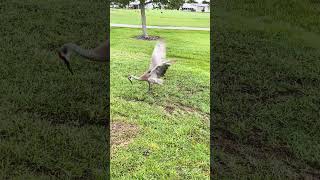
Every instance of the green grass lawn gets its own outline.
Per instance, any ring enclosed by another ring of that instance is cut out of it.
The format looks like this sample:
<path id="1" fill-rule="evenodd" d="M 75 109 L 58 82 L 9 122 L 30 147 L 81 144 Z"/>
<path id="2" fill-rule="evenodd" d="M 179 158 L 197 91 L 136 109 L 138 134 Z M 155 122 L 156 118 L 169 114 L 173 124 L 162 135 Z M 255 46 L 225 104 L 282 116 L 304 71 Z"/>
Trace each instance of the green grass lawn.
<path id="1" fill-rule="evenodd" d="M 147 25 L 168 26 L 176 26 L 199 27 L 210 27 L 210 22 L 209 13 L 187 12 L 180 11 L 174 10 L 146 10 Z M 115 9 L 111 9 L 110 14 L 110 19 L 111 23 L 141 25 L 141 19 L 140 10 Z"/>
<path id="2" fill-rule="evenodd" d="M 107 151 L 106 130 L 105 126 L 107 113 L 106 108 L 106 65 L 88 62 L 78 57 L 73 57 L 71 62 L 75 75 L 70 75 L 63 63 L 59 60 L 56 51 L 63 44 L 67 42 L 74 42 L 87 47 L 94 47 L 105 39 L 107 23 L 107 9 L 104 1 L 89 2 L 84 0 L 70 0 L 66 1 L 60 0 L 51 1 L 47 0 L 40 1 L 32 0 L 5 0 L 0 2 L 1 22 L 0 20 L 1 31 L 0 52 L 1 56 L 0 67 L 0 155 L 1 162 L 0 167 L 0 179 L 50 179 L 55 178 L 67 179 L 72 178 L 95 179 L 106 176 Z"/>
<path id="3" fill-rule="evenodd" d="M 209 32 L 189 31 L 149 30 L 149 34 L 160 36 L 166 40 L 167 46 L 167 58 L 177 62 L 168 69 L 163 86 L 153 85 L 153 94 L 147 94 L 148 87 L 147 83 L 134 81 L 132 86 L 127 78 L 129 74 L 140 75 L 148 68 L 155 41 L 144 41 L 133 38 L 141 33 L 140 29 L 112 28 L 111 33 L 111 103 L 111 111 L 112 123 L 126 123 L 136 126 L 138 131 L 129 144 L 119 147 L 113 144 L 111 159 L 111 179 L 209 179 L 209 91 L 210 70 L 209 55 Z"/>
<path id="4" fill-rule="evenodd" d="M 278 1 L 277 0 L 248 2 L 238 0 L 217 2 L 214 10 L 212 27 L 214 27 L 213 50 L 214 59 L 213 66 L 213 109 L 212 113 L 214 142 L 214 175 L 220 179 L 237 179 L 241 177 L 251 179 L 318 179 L 320 175 L 320 123 L 319 119 L 320 73 L 320 48 L 319 18 L 320 8 L 316 2 L 306 1 L 302 2 L 291 0 Z"/>

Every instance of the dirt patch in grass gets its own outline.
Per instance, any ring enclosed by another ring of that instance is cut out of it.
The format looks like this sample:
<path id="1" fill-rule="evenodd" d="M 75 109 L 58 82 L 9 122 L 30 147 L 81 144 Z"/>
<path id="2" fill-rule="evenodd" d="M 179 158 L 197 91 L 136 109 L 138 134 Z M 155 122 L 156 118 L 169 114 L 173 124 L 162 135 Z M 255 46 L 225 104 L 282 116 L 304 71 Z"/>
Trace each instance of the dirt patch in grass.
<path id="1" fill-rule="evenodd" d="M 120 147 L 124 147 L 131 143 L 133 139 L 137 135 L 139 131 L 139 127 L 136 125 L 123 122 L 112 122 L 111 125 L 111 143 L 112 149 L 116 149 Z"/>
<path id="2" fill-rule="evenodd" d="M 196 108 L 192 107 L 179 103 L 172 104 L 168 103 L 168 104 L 164 106 L 165 111 L 170 114 L 172 114 L 174 111 L 179 110 L 189 113 L 196 113 L 194 112 L 202 113 L 202 111 Z"/>
<path id="3" fill-rule="evenodd" d="M 130 102 L 145 102 L 146 99 L 146 98 L 132 97 L 122 97 L 122 99 L 123 99 Z M 147 103 L 151 105 L 151 103 L 146 102 Z"/>
<path id="4" fill-rule="evenodd" d="M 258 129 L 254 129 L 252 133 L 256 136 L 249 135 L 247 142 L 242 142 L 236 135 L 229 131 L 225 129 L 214 129 L 213 145 L 214 151 L 221 151 L 238 159 L 238 163 L 250 167 L 249 169 L 253 170 L 256 168 L 256 164 L 251 162 L 270 162 L 274 161 L 283 162 L 283 166 L 286 166 L 286 169 L 291 171 L 292 178 L 293 177 L 316 179 L 320 179 L 320 171 L 318 168 L 299 159 L 290 151 L 288 146 L 284 145 L 269 145 L 261 140 L 265 138 L 262 138 Z M 223 161 L 220 156 L 215 156 L 216 167 L 213 168 L 213 174 L 220 174 L 215 171 L 223 171 L 229 168 L 227 162 L 226 164 L 224 159 Z"/>
<path id="5" fill-rule="evenodd" d="M 135 38 L 139 40 L 142 40 L 153 41 L 161 39 L 159 36 L 146 36 L 148 37 L 140 36 L 136 36 Z"/>
<path id="6" fill-rule="evenodd" d="M 164 107 L 165 111 L 170 114 L 172 114 L 174 112 L 175 108 L 176 107 L 168 105 Z"/>
<path id="7" fill-rule="evenodd" d="M 209 121 L 210 116 L 209 114 L 202 111 L 201 110 L 201 109 L 185 105 L 181 103 L 168 103 L 168 104 L 164 106 L 164 108 L 165 112 L 171 115 L 179 110 L 186 113 L 195 114 L 195 113 L 200 115 L 201 116 L 206 120 Z"/>

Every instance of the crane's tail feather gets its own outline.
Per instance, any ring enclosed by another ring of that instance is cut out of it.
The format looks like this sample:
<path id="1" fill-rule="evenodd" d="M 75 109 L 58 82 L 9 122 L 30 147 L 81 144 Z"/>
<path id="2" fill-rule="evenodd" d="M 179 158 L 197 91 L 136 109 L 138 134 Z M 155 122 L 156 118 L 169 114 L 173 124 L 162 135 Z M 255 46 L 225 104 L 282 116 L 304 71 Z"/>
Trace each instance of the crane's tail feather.
<path id="1" fill-rule="evenodd" d="M 171 65 L 176 63 L 176 61 L 174 60 L 168 60 L 170 61 L 166 61 L 165 63 Z"/>
<path id="2" fill-rule="evenodd" d="M 149 78 L 148 80 L 149 82 L 161 85 L 163 85 L 164 80 L 163 80 L 159 78 Z"/>
<path id="3" fill-rule="evenodd" d="M 160 79 L 158 79 L 158 83 L 159 85 L 163 85 L 164 80 Z"/>

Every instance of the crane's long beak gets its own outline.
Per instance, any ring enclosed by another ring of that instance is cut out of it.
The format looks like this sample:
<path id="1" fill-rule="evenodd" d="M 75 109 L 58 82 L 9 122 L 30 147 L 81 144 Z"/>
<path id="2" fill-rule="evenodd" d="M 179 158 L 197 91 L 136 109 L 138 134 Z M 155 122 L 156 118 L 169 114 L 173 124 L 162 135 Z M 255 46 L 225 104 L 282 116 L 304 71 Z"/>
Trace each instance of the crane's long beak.
<path id="1" fill-rule="evenodd" d="M 131 78 L 129 76 L 128 79 L 129 80 L 131 84 L 133 84 Z"/>
<path id="2" fill-rule="evenodd" d="M 73 75 L 73 71 L 72 70 L 69 62 L 65 57 L 60 54 L 60 51 L 59 54 L 58 52 L 59 56 L 63 61 L 72 75 Z"/>

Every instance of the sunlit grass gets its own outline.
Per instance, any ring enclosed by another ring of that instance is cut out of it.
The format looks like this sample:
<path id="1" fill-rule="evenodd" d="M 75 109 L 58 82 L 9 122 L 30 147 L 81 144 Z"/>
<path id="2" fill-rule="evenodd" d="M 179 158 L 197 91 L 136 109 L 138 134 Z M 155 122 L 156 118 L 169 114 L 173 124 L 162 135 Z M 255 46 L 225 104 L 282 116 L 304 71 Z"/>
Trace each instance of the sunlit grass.
<path id="1" fill-rule="evenodd" d="M 148 68 L 155 41 L 148 41 L 137 40 L 133 37 L 139 34 L 141 30 L 133 29 L 126 29 L 112 28 L 111 33 L 111 115 L 113 122 L 122 122 L 133 123 L 140 127 L 139 133 L 131 144 L 116 151 L 112 155 L 111 164 L 112 178 L 119 179 L 209 179 L 209 100 L 209 82 L 210 78 L 209 71 L 209 32 L 203 32 L 150 30 L 149 34 L 163 37 L 167 44 L 167 59 L 177 61 L 168 69 L 163 86 L 153 85 L 153 94 L 147 94 L 148 87 L 146 82 L 135 82 L 132 86 L 127 78 L 129 74 L 140 75 Z"/>
<path id="2" fill-rule="evenodd" d="M 177 26 L 198 27 L 210 27 L 210 22 L 209 13 L 189 12 L 180 11 L 176 10 L 147 10 L 146 13 L 147 21 L 147 25 L 168 26 Z M 141 19 L 140 10 L 115 9 L 111 9 L 110 13 L 111 23 L 128 24 L 138 25 L 141 24 Z"/>

